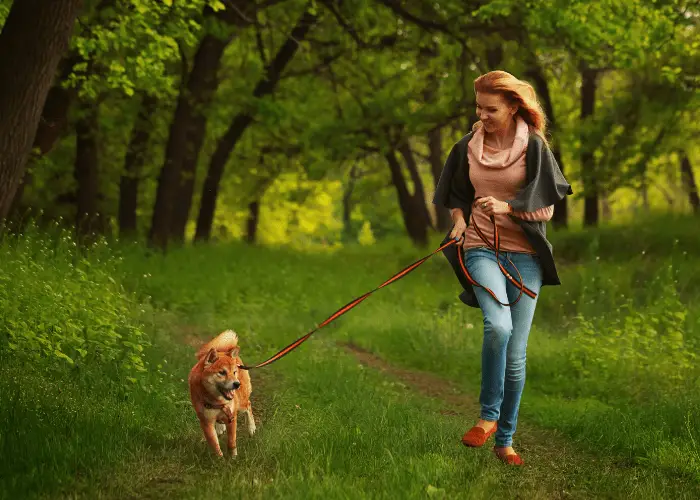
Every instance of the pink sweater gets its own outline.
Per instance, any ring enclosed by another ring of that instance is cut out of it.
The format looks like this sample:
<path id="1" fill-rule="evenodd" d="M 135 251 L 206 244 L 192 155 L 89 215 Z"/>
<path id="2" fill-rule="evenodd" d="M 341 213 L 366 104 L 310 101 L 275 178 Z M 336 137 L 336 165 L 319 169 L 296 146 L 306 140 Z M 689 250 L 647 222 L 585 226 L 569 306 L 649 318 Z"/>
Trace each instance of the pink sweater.
<path id="1" fill-rule="evenodd" d="M 529 134 L 529 126 L 519 115 L 516 119 L 516 135 L 511 148 L 502 150 L 496 149 L 484 144 L 484 132 L 482 127 L 475 132 L 468 145 L 469 177 L 474 188 L 476 197 L 492 196 L 501 201 L 515 198 L 517 191 L 526 181 L 526 153 Z M 520 226 L 504 214 L 494 216 L 499 230 L 501 248 L 505 251 L 535 253 Z M 510 214 L 521 219 L 536 221 L 549 221 L 553 214 L 553 206 L 547 206 L 532 212 L 514 212 Z M 493 240 L 493 228 L 489 218 L 477 205 L 473 209 L 473 217 L 481 230 L 491 243 Z M 485 245 L 468 220 L 464 248 L 480 247 Z"/>

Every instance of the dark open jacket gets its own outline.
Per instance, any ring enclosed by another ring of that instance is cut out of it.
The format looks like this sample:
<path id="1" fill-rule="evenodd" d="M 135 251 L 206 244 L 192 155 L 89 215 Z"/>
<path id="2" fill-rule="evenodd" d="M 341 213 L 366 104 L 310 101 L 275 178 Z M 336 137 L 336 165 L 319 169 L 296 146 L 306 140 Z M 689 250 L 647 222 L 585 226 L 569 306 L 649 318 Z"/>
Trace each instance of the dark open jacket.
<path id="1" fill-rule="evenodd" d="M 517 193 L 515 199 L 505 200 L 512 206 L 514 211 L 523 211 L 530 212 L 556 203 L 567 195 L 573 194 L 571 187 L 563 175 L 550 149 L 538 135 L 531 131 L 526 154 L 526 183 Z M 449 208 L 462 208 L 466 222 L 470 220 L 471 206 L 475 196 L 475 190 L 469 178 L 469 166 L 467 156 L 467 145 L 474 133 L 470 132 L 454 145 L 446 161 L 433 197 L 433 203 Z M 540 259 L 543 273 L 543 285 L 559 285 L 560 283 L 553 256 L 551 243 L 546 239 L 546 221 L 528 221 L 509 215 L 522 229 Z M 460 295 L 462 302 L 473 307 L 479 307 L 473 288 L 464 275 L 459 263 L 459 254 L 455 244 L 442 251 L 451 265 L 464 290 Z M 446 235 L 442 244 L 449 240 L 451 229 Z"/>

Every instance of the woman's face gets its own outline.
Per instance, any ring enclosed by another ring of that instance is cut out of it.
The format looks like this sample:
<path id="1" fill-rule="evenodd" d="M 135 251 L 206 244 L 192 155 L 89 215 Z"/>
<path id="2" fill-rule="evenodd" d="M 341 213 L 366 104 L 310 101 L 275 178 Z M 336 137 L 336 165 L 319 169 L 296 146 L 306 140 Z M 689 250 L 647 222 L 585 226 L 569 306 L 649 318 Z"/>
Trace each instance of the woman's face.
<path id="1" fill-rule="evenodd" d="M 482 123 L 486 132 L 490 133 L 501 130 L 507 129 L 510 120 L 512 120 L 514 115 L 517 110 L 517 105 L 510 105 L 502 95 L 497 93 L 486 93 L 476 92 L 476 112 L 479 119 Z"/>

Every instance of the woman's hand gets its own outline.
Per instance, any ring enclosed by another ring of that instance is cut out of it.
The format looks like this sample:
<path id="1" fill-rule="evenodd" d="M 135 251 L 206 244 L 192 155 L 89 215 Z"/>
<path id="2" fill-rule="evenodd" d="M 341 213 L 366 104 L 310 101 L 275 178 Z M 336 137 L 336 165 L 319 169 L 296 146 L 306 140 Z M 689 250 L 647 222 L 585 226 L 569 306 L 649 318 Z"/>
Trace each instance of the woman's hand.
<path id="1" fill-rule="evenodd" d="M 478 199 L 476 206 L 489 216 L 494 215 L 498 215 L 511 213 L 513 211 L 511 206 L 506 202 L 498 200 L 491 196 Z"/>
<path id="2" fill-rule="evenodd" d="M 453 239 L 457 239 L 458 241 L 457 245 L 463 245 L 465 240 L 464 235 L 466 231 L 467 226 L 462 209 L 451 209 L 451 215 L 454 225 L 450 237 Z"/>

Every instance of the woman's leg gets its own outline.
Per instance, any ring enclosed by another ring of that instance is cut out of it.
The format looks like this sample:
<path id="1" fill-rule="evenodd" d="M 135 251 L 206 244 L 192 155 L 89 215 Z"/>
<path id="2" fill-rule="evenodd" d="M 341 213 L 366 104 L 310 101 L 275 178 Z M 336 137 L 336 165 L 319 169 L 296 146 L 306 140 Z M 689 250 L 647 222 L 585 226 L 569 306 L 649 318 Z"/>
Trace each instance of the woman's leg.
<path id="1" fill-rule="evenodd" d="M 487 421 L 499 421 L 504 392 L 504 380 L 505 376 L 507 348 L 512 329 L 511 312 L 508 307 L 502 305 L 495 301 L 491 295 L 482 288 L 474 286 L 474 291 L 483 314 L 484 331 L 482 349 L 482 373 L 480 398 L 481 410 L 480 419 Z M 476 282 L 491 289 L 501 302 L 507 303 L 506 279 L 499 269 L 494 252 L 488 249 L 477 248 L 468 250 L 465 258 L 468 271 Z"/>
<path id="2" fill-rule="evenodd" d="M 523 294 L 518 302 L 510 308 L 510 315 L 512 323 L 512 332 L 507 347 L 505 367 L 505 375 L 503 399 L 500 408 L 498 426 L 495 436 L 496 447 L 512 447 L 512 438 L 515 433 L 520 402 L 525 383 L 526 365 L 526 348 L 537 300 Z M 526 286 L 539 295 L 542 281 L 542 276 L 539 260 L 535 257 L 524 253 L 508 252 L 507 255 L 519 271 Z M 508 281 L 507 288 L 508 301 L 512 302 L 517 298 L 519 289 Z M 502 262 L 504 266 L 515 278 L 519 276 L 505 258 Z"/>

